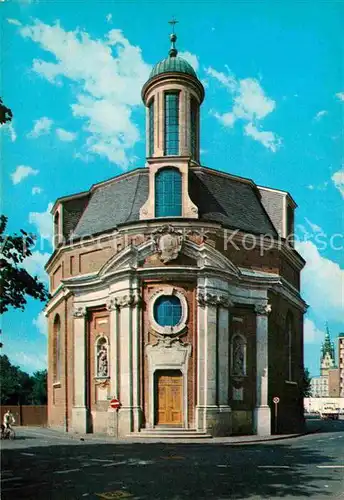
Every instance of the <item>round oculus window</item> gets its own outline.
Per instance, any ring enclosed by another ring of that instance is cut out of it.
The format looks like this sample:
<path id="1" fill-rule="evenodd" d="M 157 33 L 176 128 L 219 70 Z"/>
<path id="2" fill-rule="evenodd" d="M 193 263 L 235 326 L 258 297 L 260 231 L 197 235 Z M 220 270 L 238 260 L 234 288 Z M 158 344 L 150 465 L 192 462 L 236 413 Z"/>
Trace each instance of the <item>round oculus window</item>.
<path id="1" fill-rule="evenodd" d="M 162 295 L 155 301 L 154 306 L 154 318 L 157 323 L 161 326 L 165 327 L 172 326 L 176 326 L 180 321 L 182 317 L 182 307 L 179 298 L 173 295 L 170 296 L 166 295 Z"/>

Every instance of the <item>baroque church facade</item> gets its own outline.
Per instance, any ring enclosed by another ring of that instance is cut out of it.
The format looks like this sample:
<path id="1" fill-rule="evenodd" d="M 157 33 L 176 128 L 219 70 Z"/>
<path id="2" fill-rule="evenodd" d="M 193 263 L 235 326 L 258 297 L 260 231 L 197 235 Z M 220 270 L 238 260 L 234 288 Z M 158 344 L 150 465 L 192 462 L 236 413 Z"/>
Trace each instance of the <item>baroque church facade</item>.
<path id="1" fill-rule="evenodd" d="M 280 397 L 278 432 L 295 432 L 303 427 L 302 379 L 303 375 L 303 316 L 307 306 L 300 295 L 300 274 L 305 262 L 292 246 L 295 203 L 288 192 L 258 186 L 251 180 L 206 167 L 200 164 L 200 118 L 204 89 L 192 66 L 179 56 L 175 47 L 176 35 L 171 34 L 172 45 L 167 58 L 157 64 L 142 89 L 142 99 L 146 109 L 147 158 L 145 166 L 92 186 L 89 191 L 57 199 L 52 209 L 54 223 L 55 249 L 45 268 L 50 276 L 51 299 L 46 309 L 49 327 L 48 358 L 48 420 L 51 427 L 79 433 L 93 432 L 119 436 L 138 435 L 155 436 L 160 432 L 219 436 L 254 433 L 268 436 L 274 428 L 273 397 Z M 110 409 L 109 402 L 114 397 L 120 401 L 120 410 Z"/>

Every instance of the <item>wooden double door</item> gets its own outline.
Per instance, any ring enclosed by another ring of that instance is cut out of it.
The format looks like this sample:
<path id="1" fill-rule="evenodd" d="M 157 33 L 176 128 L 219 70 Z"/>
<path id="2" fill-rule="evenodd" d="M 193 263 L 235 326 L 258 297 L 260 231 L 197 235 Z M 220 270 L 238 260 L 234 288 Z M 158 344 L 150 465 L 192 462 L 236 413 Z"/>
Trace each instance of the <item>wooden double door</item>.
<path id="1" fill-rule="evenodd" d="M 156 372 L 155 382 L 156 380 L 156 408 L 155 423 L 156 425 L 177 426 L 183 426 L 183 378 L 182 373 L 178 370 L 160 370 Z"/>

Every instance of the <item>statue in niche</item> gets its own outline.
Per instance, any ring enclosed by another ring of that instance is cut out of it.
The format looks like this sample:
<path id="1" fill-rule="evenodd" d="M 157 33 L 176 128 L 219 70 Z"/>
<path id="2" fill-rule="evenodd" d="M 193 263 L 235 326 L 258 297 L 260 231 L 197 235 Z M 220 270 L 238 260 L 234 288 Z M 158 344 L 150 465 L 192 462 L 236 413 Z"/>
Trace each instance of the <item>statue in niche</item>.
<path id="1" fill-rule="evenodd" d="M 100 377 L 107 377 L 108 375 L 108 351 L 105 339 L 102 341 L 104 342 L 98 343 L 97 358 L 97 376 Z"/>
<path id="2" fill-rule="evenodd" d="M 242 338 L 238 336 L 235 336 L 233 340 L 233 375 L 240 376 L 244 376 L 245 374 L 245 346 L 244 342 Z"/>

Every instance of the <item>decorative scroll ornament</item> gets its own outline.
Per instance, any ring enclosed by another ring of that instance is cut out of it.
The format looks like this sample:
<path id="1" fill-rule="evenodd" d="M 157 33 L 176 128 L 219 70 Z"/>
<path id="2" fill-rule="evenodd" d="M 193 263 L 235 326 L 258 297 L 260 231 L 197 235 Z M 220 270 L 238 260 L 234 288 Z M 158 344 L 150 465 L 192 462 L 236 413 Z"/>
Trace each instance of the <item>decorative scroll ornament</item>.
<path id="1" fill-rule="evenodd" d="M 107 302 L 106 307 L 109 311 L 118 309 L 126 307 L 141 307 L 143 302 L 142 297 L 136 289 L 133 294 L 126 294 L 122 296 L 110 297 Z"/>
<path id="2" fill-rule="evenodd" d="M 272 308 L 271 304 L 256 304 L 255 307 L 255 311 L 257 315 L 267 315 L 271 312 Z"/>
<path id="3" fill-rule="evenodd" d="M 181 232 L 176 230 L 173 226 L 169 225 L 165 225 L 152 233 L 154 248 L 158 253 L 161 261 L 164 263 L 174 260 L 178 257 L 182 248 L 183 241 L 183 237 Z"/>
<path id="4" fill-rule="evenodd" d="M 116 297 L 110 297 L 107 302 L 106 307 L 107 310 L 110 311 L 115 310 L 119 308 L 118 301 Z"/>
<path id="5" fill-rule="evenodd" d="M 86 316 L 86 307 L 84 306 L 74 306 L 73 315 L 76 318 L 81 318 Z"/>
<path id="6" fill-rule="evenodd" d="M 218 306 L 222 307 L 227 308 L 231 307 L 233 305 L 229 297 L 221 294 L 215 294 L 202 291 L 198 293 L 197 298 L 198 302 L 201 307 L 205 307 L 206 305 L 211 306 Z"/>

